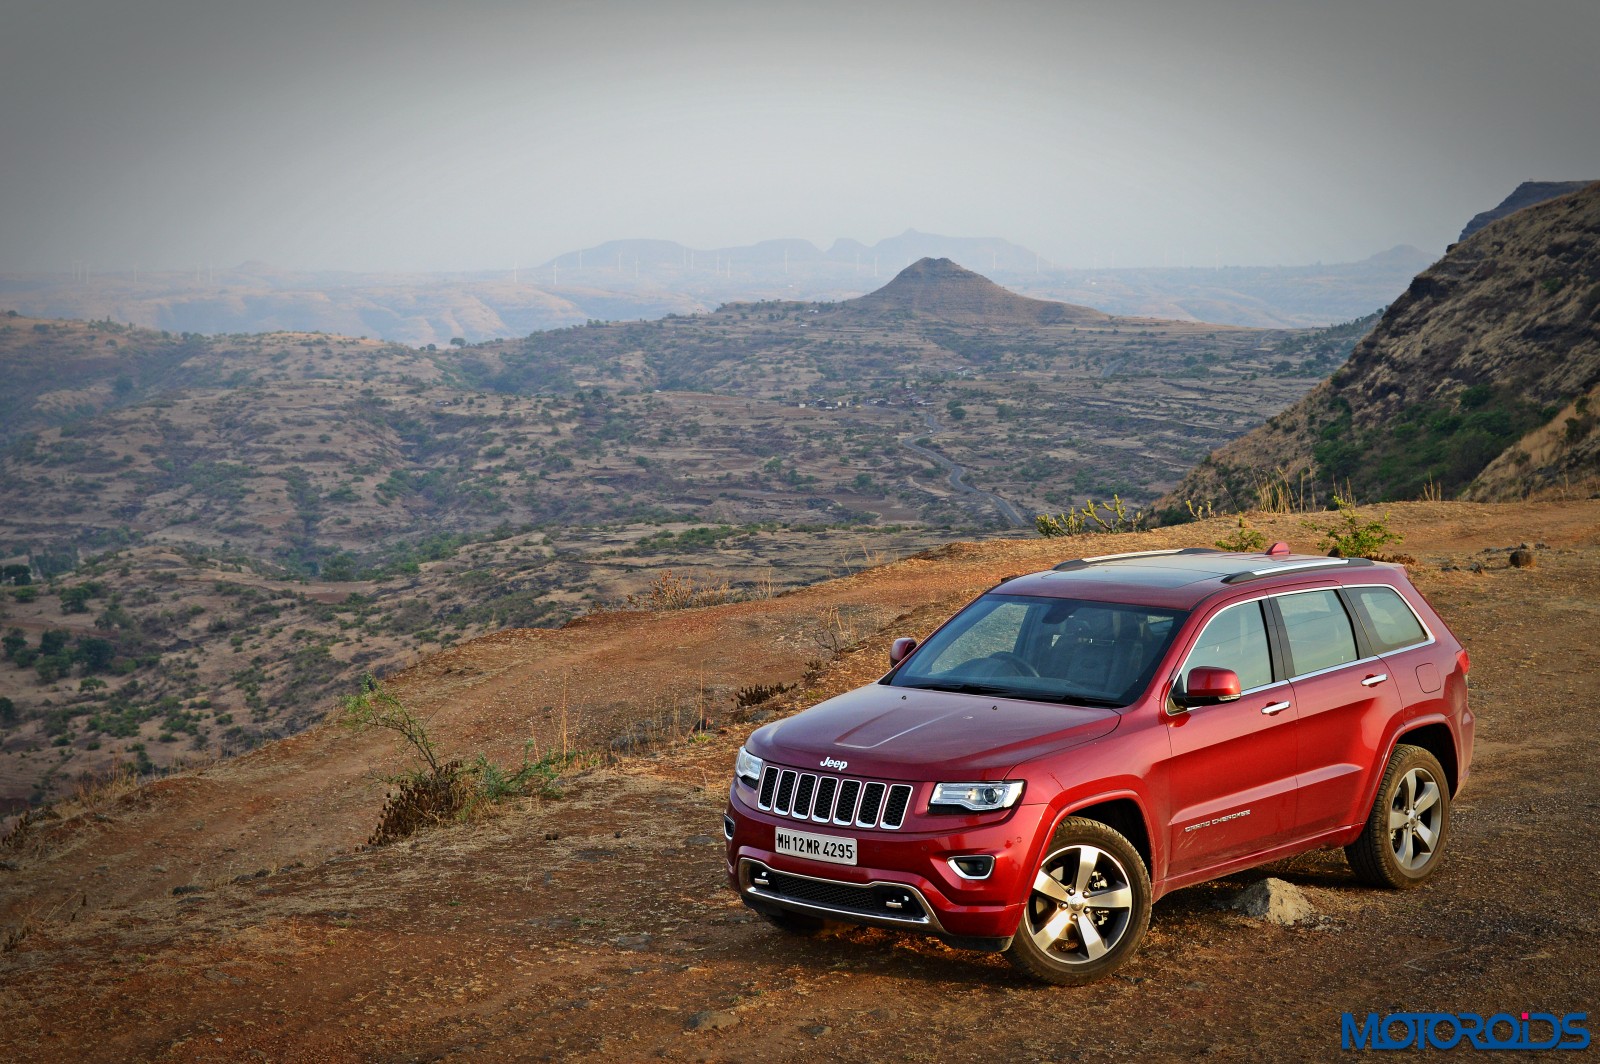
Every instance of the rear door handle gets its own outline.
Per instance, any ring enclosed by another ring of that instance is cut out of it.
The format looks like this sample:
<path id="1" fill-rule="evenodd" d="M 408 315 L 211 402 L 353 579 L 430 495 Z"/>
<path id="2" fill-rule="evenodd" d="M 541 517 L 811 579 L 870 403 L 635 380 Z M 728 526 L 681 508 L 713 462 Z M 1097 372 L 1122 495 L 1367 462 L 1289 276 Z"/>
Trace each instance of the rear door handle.
<path id="1" fill-rule="evenodd" d="M 1263 706 L 1261 710 L 1262 714 L 1267 715 L 1274 715 L 1287 709 L 1292 705 L 1289 701 L 1280 701 Z"/>
<path id="2" fill-rule="evenodd" d="M 1374 686 L 1385 681 L 1389 678 L 1387 674 L 1370 675 L 1361 681 L 1362 685 L 1368 687 Z"/>

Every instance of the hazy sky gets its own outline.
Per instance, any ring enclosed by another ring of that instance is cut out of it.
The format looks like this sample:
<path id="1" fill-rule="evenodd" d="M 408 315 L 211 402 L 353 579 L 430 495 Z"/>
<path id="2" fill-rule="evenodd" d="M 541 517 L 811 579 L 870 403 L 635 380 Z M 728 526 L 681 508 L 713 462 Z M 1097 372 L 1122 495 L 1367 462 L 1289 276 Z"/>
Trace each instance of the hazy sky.
<path id="1" fill-rule="evenodd" d="M 265 260 L 283 266 L 390 270 L 483 268 L 533 262 L 614 237 L 660 237 L 708 248 L 778 237 L 879 239 L 905 230 L 1008 237 L 1070 266 L 1348 261 L 1402 242 L 1441 251 L 1470 216 L 1527 179 L 1600 179 L 1600 1 L 1395 0 L 913 3 L 429 2 L 422 0 L 4 0 L 0 39 L 0 268 L 65 270 L 77 259 L 99 270 Z"/>

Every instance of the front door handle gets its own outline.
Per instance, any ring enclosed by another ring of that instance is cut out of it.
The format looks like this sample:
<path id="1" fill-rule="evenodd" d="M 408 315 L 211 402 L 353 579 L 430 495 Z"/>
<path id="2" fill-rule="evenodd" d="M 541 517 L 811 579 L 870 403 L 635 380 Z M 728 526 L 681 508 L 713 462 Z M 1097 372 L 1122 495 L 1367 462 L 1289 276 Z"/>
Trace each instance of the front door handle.
<path id="1" fill-rule="evenodd" d="M 1262 714 L 1267 715 L 1274 715 L 1287 709 L 1292 705 L 1289 701 L 1280 701 L 1263 706 L 1261 710 Z"/>
<path id="2" fill-rule="evenodd" d="M 1388 674 L 1375 674 L 1367 677 L 1361 681 L 1362 686 L 1371 687 L 1383 682 L 1389 679 Z"/>

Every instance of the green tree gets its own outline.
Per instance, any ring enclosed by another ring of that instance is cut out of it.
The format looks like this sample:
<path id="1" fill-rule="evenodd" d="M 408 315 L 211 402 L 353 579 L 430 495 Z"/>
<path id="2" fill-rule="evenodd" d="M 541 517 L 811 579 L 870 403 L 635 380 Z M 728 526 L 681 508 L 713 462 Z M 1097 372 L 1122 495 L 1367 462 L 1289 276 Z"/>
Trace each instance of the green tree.
<path id="1" fill-rule="evenodd" d="M 66 648 L 70 633 L 64 630 L 48 630 L 42 633 L 39 648 L 40 655 L 51 656 L 62 653 Z"/>
<path id="2" fill-rule="evenodd" d="M 100 672 L 109 669 L 115 656 L 115 646 L 111 641 L 98 637 L 81 637 L 77 642 L 73 657 L 83 665 L 86 673 Z"/>
<path id="3" fill-rule="evenodd" d="M 8 631 L 3 638 L 0 638 L 0 650 L 6 659 L 14 660 L 18 652 L 27 646 L 26 635 L 19 629 L 12 628 Z"/>
<path id="4" fill-rule="evenodd" d="M 91 589 L 82 585 L 62 589 L 59 596 L 64 613 L 88 613 L 88 602 L 91 596 Z"/>
<path id="5" fill-rule="evenodd" d="M 4 725 L 8 726 L 16 722 L 17 716 L 15 705 L 11 699 L 6 697 L 0 697 L 0 725 Z"/>

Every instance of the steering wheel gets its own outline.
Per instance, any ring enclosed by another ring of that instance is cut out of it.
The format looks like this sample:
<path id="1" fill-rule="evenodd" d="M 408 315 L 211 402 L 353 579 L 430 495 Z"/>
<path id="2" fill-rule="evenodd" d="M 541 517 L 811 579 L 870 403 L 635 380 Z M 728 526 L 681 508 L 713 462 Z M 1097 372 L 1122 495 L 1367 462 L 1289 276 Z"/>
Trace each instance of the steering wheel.
<path id="1" fill-rule="evenodd" d="M 1015 670 L 1015 674 L 1028 677 L 1040 677 L 1037 669 L 1021 656 L 1013 652 L 1002 651 L 989 654 L 986 659 L 1004 663 L 1010 665 Z"/>

